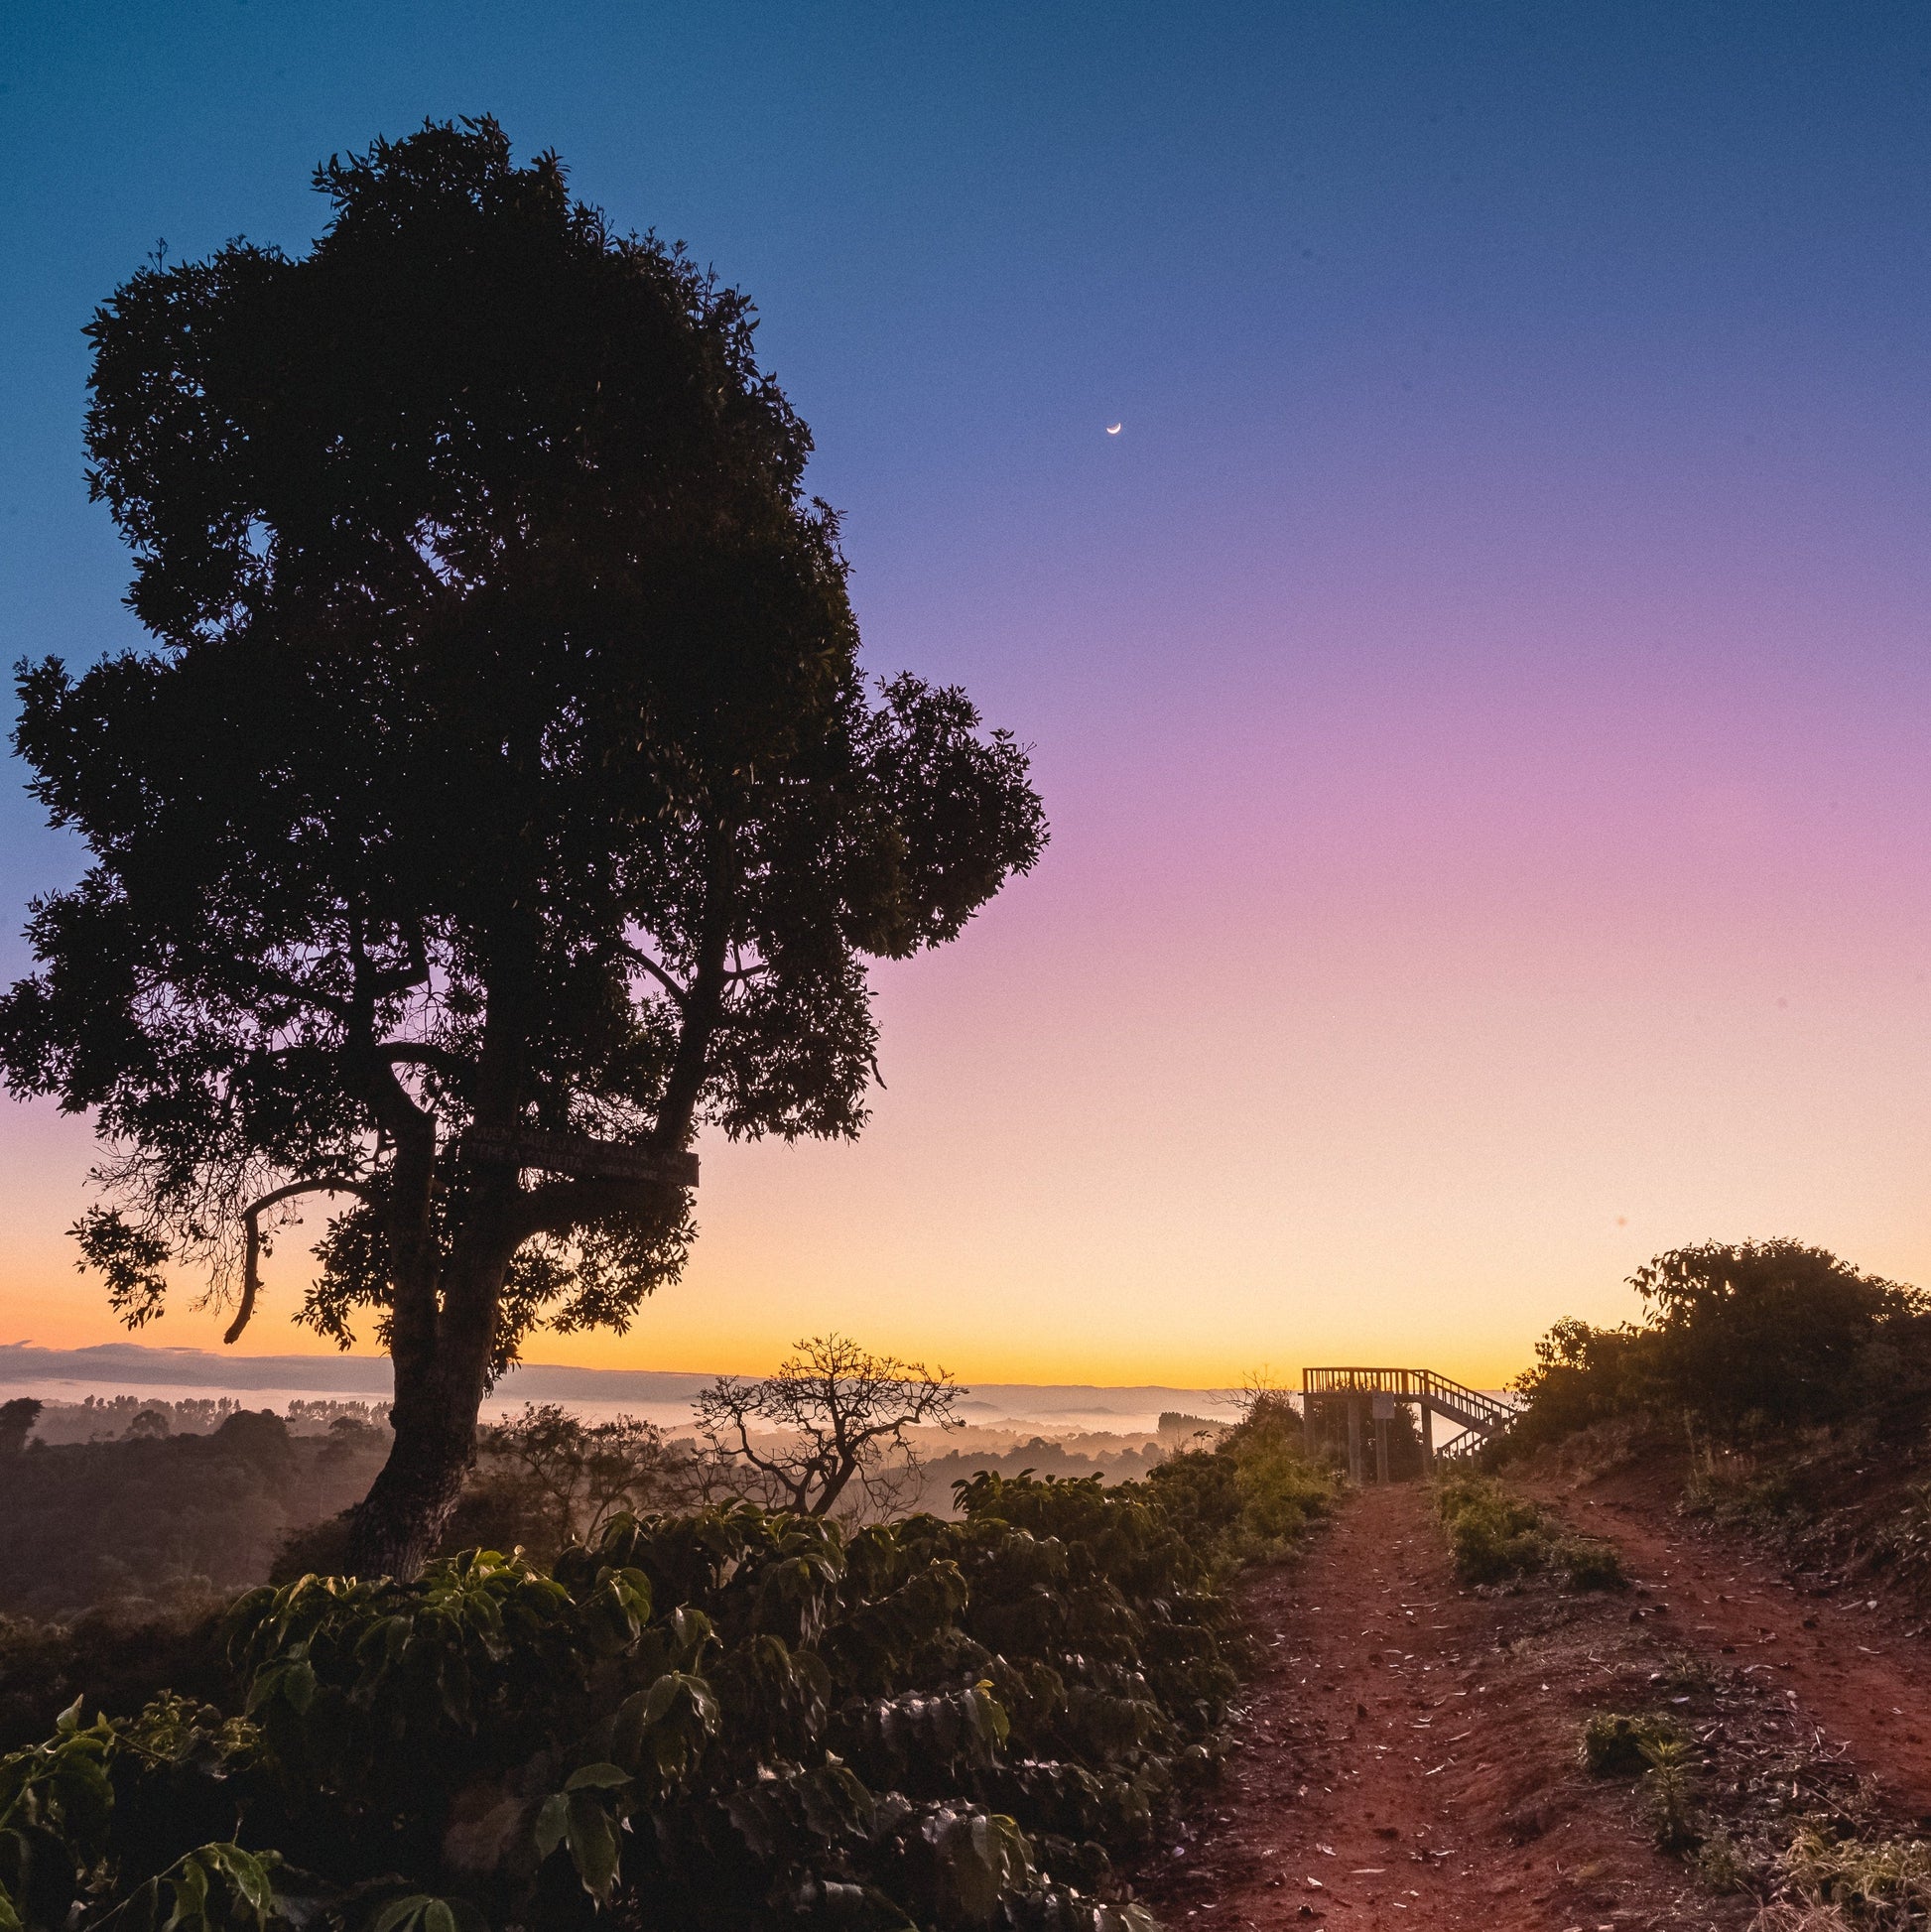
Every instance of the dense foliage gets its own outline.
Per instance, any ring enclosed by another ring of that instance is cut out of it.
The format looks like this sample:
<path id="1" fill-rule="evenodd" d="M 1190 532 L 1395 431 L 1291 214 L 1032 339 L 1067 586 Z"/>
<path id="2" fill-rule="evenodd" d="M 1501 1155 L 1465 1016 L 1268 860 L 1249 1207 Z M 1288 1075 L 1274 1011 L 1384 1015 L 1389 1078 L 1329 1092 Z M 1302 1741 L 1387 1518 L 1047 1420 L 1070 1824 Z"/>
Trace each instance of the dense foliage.
<path id="1" fill-rule="evenodd" d="M 280 1544 L 299 1527 L 339 1512 L 365 1491 L 387 1452 L 383 1432 L 347 1420 L 331 1432 L 294 1436 L 281 1418 L 266 1412 L 235 1411 L 208 1433 L 162 1434 L 139 1425 L 156 1411 L 138 1411 L 118 1440 L 32 1447 L 0 1463 L 0 1614 L 64 1619 L 86 1611 L 120 1624 L 205 1613 L 268 1575 Z"/>
<path id="2" fill-rule="evenodd" d="M 131 1720 L 69 1710 L 53 1738 L 0 1763 L 0 1926 L 162 1925 L 184 1932 L 322 1920 L 360 1932 L 453 1932 L 460 1926 L 583 1923 L 597 1905 L 651 1927 L 1032 1927 L 1116 1932 L 1145 1920 L 1118 1883 L 1118 1864 L 1150 1847 L 1169 1808 L 1210 1771 L 1235 1675 L 1229 1612 L 1214 1572 L 1243 1550 L 1284 1548 L 1333 1492 L 1264 1418 L 1138 1485 L 981 1476 L 960 1487 L 958 1521 L 922 1516 L 859 1530 L 738 1502 L 684 1516 L 620 1517 L 543 1572 L 520 1556 L 477 1551 L 436 1563 L 415 1583 L 309 1577 L 243 1597 L 222 1632 L 234 1691 L 223 1704 L 164 1694 Z"/>
<path id="3" fill-rule="evenodd" d="M 1649 1411 L 1687 1416 L 1712 1433 L 1732 1438 L 1777 1428 L 1836 1423 L 1873 1402 L 1924 1388 L 1931 1363 L 1931 1325 L 1921 1291 L 1865 1274 L 1824 1249 L 1780 1239 L 1695 1246 L 1664 1253 L 1630 1278 L 1646 1306 L 1642 1322 L 1606 1330 L 1573 1320 L 1558 1323 L 1537 1347 L 1537 1364 L 1517 1383 L 1529 1400 L 1506 1438 L 1511 1451 L 1538 1447 L 1609 1417 Z"/>
<path id="4" fill-rule="evenodd" d="M 126 1321 L 158 1314 L 175 1264 L 198 1267 L 246 1325 L 276 1226 L 321 1202 L 331 1219 L 301 1319 L 341 1345 L 372 1329 L 395 1359 L 394 1448 L 354 1522 L 358 1567 L 408 1577 L 436 1545 L 467 1474 L 481 1396 L 535 1326 L 623 1328 L 686 1256 L 696 1134 L 848 1137 L 863 1126 L 878 1045 L 866 966 L 949 942 L 1046 839 L 1024 750 L 957 690 L 863 676 L 835 515 L 804 489 L 811 437 L 753 351 L 754 311 L 680 253 L 573 198 L 556 155 L 517 164 L 498 125 L 437 124 L 319 169 L 329 220 L 304 254 L 233 240 L 202 262 L 152 262 L 115 291 L 91 322 L 90 481 L 134 553 L 130 604 L 152 641 L 74 672 L 55 659 L 23 668 L 17 745 L 49 816 L 89 848 L 85 877 L 35 902 L 29 932 L 38 969 L 0 998 L 0 1065 L 11 1090 L 89 1114 L 105 1146 L 100 1199 L 75 1231 Z"/>
<path id="5" fill-rule="evenodd" d="M 1334 1476 L 1303 1459 L 1301 1420 L 1288 1398 L 1277 1390 L 1259 1390 L 1250 1395 L 1241 1421 L 1204 1450 L 1176 1455 L 1150 1473 L 1145 1485 L 1176 1521 L 1185 1523 L 1194 1549 L 1219 1574 L 1244 1562 L 1282 1556 L 1333 1503 L 1336 1492 Z"/>

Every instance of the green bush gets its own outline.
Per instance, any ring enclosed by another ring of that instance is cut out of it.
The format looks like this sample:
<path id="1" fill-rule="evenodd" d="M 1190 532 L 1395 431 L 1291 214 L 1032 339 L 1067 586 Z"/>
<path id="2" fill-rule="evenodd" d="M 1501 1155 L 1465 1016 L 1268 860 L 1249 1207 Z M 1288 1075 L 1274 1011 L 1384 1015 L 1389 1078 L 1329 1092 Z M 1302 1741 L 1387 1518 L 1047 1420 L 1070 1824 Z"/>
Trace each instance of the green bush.
<path id="1" fill-rule="evenodd" d="M 1681 1739 L 1681 1729 L 1666 1717 L 1654 1715 L 1633 1716 L 1604 1712 L 1593 1714 L 1582 1726 L 1577 1755 L 1583 1768 L 1598 1776 L 1634 1775 L 1644 1770 L 1650 1761 L 1648 1753 L 1658 1743 Z"/>
<path id="2" fill-rule="evenodd" d="M 1276 1559 L 1290 1550 L 1313 1524 L 1332 1510 L 1339 1491 L 1336 1474 L 1304 1457 L 1302 1420 L 1284 1393 L 1263 1388 L 1248 1402 L 1246 1415 L 1208 1448 L 1183 1451 L 1153 1470 L 1143 1485 L 1217 1575 L 1243 1562 Z"/>
<path id="3" fill-rule="evenodd" d="M 1571 1535 L 1557 1540 L 1552 1553 L 1553 1566 L 1561 1571 L 1569 1588 L 1579 1591 L 1621 1589 L 1626 1586 L 1628 1579 L 1619 1551 L 1609 1542 Z"/>
<path id="4" fill-rule="evenodd" d="M 1546 1570 L 1561 1571 L 1571 1588 L 1582 1590 L 1619 1587 L 1627 1580 L 1615 1547 L 1598 1540 L 1567 1535 L 1535 1503 L 1513 1492 L 1492 1478 L 1468 1473 L 1444 1480 L 1437 1487 L 1436 1501 L 1459 1576 L 1471 1583 L 1495 1583 Z"/>
<path id="5" fill-rule="evenodd" d="M 1660 1255 L 1629 1279 L 1645 1306 L 1642 1324 L 1600 1330 L 1575 1320 L 1559 1322 L 1537 1347 L 1537 1362 L 1516 1384 L 1528 1399 L 1503 1441 L 1506 1454 L 1532 1450 L 1612 1416 L 1652 1411 L 1689 1416 L 1705 1430 L 1731 1441 L 1819 1424 L 1836 1425 L 1855 1413 L 1899 1402 L 1921 1402 L 1931 1390 L 1931 1308 L 1921 1291 L 1863 1273 L 1824 1249 L 1780 1239 L 1683 1247 Z"/>
<path id="6" fill-rule="evenodd" d="M 1552 1542 L 1540 1509 L 1490 1479 L 1471 1475 L 1448 1478 L 1437 1486 L 1437 1511 L 1444 1525 L 1458 1574 L 1466 1581 L 1476 1583 L 1498 1582 L 1543 1568 Z"/>
<path id="7" fill-rule="evenodd" d="M 240 1598 L 224 1625 L 234 1696 L 218 1704 L 163 1695 L 132 1719 L 66 1715 L 53 1739 L 0 1759 L 0 1927 L 198 1931 L 323 1923 L 351 1932 L 471 1932 L 494 1925 L 587 1926 L 599 1905 L 672 1932 L 826 1926 L 1013 1932 L 1137 1932 L 1149 1923 L 1114 1879 L 1115 1864 L 1156 1844 L 1168 1814 L 1213 1767 L 1234 1678 L 1230 1612 L 1213 1578 L 1234 1549 L 1280 1549 L 1324 1506 L 1332 1486 L 1291 1456 L 1277 1418 L 1242 1436 L 1237 1454 L 1189 1455 L 1157 1484 L 979 1477 L 959 1485 L 960 1520 L 922 1516 L 857 1531 L 738 1504 L 682 1517 L 618 1518 L 592 1547 L 566 1549 L 551 1571 L 484 1550 L 438 1562 L 415 1584 L 309 1576 Z"/>

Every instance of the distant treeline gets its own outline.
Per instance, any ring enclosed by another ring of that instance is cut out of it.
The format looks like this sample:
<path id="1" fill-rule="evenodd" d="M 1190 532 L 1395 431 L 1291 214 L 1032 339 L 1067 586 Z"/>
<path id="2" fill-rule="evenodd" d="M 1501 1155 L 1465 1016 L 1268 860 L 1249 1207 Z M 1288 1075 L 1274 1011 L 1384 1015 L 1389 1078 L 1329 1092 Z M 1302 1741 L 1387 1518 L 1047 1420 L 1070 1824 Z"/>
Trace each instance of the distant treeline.
<path id="1" fill-rule="evenodd" d="M 39 1441 L 51 1445 L 110 1441 L 135 1436 L 161 1437 L 184 1434 L 212 1434 L 233 1414 L 245 1412 L 248 1406 L 235 1396 L 192 1397 L 173 1400 L 124 1394 L 109 1396 L 89 1394 L 77 1402 L 43 1401 L 32 1433 Z M 291 1398 L 281 1415 L 293 1434 L 325 1435 L 332 1422 L 344 1418 L 376 1426 L 386 1426 L 388 1406 L 384 1401 L 325 1398 Z"/>
<path id="2" fill-rule="evenodd" d="M 325 1434 L 295 1434 L 285 1419 L 267 1411 L 230 1410 L 206 1434 L 132 1428 L 154 1407 L 138 1407 L 118 1439 L 50 1445 L 40 1438 L 7 1456 L 0 1478 L 0 1612 L 46 1618 L 101 1608 L 125 1619 L 194 1610 L 265 1578 L 291 1532 L 342 1510 L 364 1493 L 387 1452 L 387 1434 L 362 1418 L 339 1418 Z"/>
<path id="3" fill-rule="evenodd" d="M 946 1515 L 952 1508 L 952 1485 L 987 1470 L 1011 1478 L 1029 1472 L 1035 1476 L 1060 1478 L 1097 1476 L 1109 1483 L 1137 1479 L 1165 1460 L 1166 1452 L 1153 1443 L 1124 1448 L 1114 1453 L 1095 1453 L 1036 1437 L 1029 1442 L 1000 1454 L 977 1451 L 954 1452 L 924 1462 L 925 1488 L 919 1506 Z"/>

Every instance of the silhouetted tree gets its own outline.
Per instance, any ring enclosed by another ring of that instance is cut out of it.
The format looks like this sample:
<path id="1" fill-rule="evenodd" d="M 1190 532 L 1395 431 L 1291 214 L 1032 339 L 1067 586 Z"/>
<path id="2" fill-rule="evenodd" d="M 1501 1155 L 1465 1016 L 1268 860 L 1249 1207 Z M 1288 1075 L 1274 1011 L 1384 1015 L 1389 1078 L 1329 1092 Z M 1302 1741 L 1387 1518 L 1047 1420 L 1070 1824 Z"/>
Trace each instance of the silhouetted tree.
<path id="1" fill-rule="evenodd" d="M 1871 1354 L 1890 1336 L 1899 1336 L 1931 1307 L 1931 1299 L 1917 1288 L 1866 1274 L 1830 1251 L 1786 1237 L 1731 1243 L 1713 1242 L 1671 1250 L 1637 1270 L 1629 1282 L 1646 1304 L 1647 1375 L 1652 1394 L 1730 1427 L 1753 1415 L 1772 1425 L 1831 1421 L 1873 1392 L 1896 1363 Z"/>
<path id="2" fill-rule="evenodd" d="M 44 1404 L 39 1399 L 22 1397 L 0 1403 L 0 1457 L 18 1455 L 23 1452 L 43 1411 Z"/>
<path id="3" fill-rule="evenodd" d="M 483 1466 L 499 1490 L 498 1505 L 527 1518 L 537 1533 L 521 1539 L 549 1556 L 572 1542 L 592 1545 L 619 1511 L 642 1514 L 682 1495 L 676 1483 L 676 1463 L 661 1431 L 647 1421 L 623 1414 L 602 1422 L 585 1422 L 558 1404 L 526 1404 L 520 1416 L 484 1429 L 480 1444 Z"/>
<path id="4" fill-rule="evenodd" d="M 773 1375 L 756 1381 L 721 1376 L 698 1398 L 697 1418 L 713 1452 L 733 1458 L 747 1475 L 747 1486 L 769 1504 L 811 1515 L 829 1514 L 856 1480 L 869 1515 L 888 1514 L 914 1499 L 922 1476 L 916 1444 L 907 1432 L 915 1427 L 963 1428 L 954 1411 L 964 1391 L 946 1371 L 871 1352 L 842 1337 L 833 1335 L 801 1342 Z"/>
<path id="5" fill-rule="evenodd" d="M 517 167 L 497 125 L 440 125 L 318 170 L 333 218 L 306 256 L 235 242 L 202 263 L 146 267 L 94 319 L 90 474 L 137 558 L 130 604 L 158 642 L 72 677 L 57 660 L 22 668 L 18 745 L 55 824 L 78 831 L 95 861 L 79 885 L 37 902 L 29 931 L 41 968 L 0 1006 L 0 1053 L 11 1088 L 92 1111 L 111 1154 L 78 1238 L 130 1325 L 160 1311 L 169 1261 L 199 1262 L 245 1326 L 272 1231 L 304 1195 L 333 1197 L 304 1319 L 344 1346 L 365 1309 L 395 1360 L 394 1451 L 358 1513 L 350 1555 L 361 1571 L 412 1574 L 433 1546 L 472 1461 L 478 1400 L 536 1324 L 621 1327 L 684 1260 L 699 1127 L 737 1137 L 856 1134 L 875 1062 L 864 956 L 901 958 L 950 938 L 1045 841 L 1024 753 L 958 693 L 902 677 L 867 695 L 833 513 L 801 491 L 810 437 L 753 356 L 751 308 L 654 239 L 622 236 L 570 194 L 554 155 Z"/>

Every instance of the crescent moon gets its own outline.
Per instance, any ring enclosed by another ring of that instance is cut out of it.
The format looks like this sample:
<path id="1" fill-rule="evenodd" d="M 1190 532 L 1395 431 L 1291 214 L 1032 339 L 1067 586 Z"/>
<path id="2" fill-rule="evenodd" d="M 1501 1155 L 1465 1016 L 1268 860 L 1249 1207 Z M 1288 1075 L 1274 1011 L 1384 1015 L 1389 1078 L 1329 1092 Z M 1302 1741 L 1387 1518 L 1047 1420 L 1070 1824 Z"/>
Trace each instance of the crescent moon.
<path id="1" fill-rule="evenodd" d="M 1106 434 L 1110 436 L 1116 436 L 1121 433 L 1122 423 L 1117 422 L 1107 427 Z"/>

